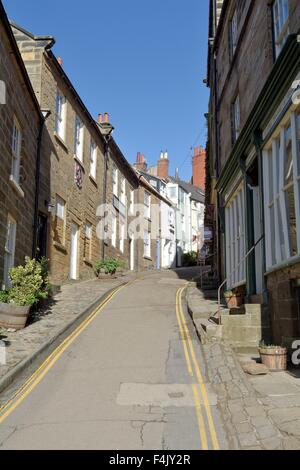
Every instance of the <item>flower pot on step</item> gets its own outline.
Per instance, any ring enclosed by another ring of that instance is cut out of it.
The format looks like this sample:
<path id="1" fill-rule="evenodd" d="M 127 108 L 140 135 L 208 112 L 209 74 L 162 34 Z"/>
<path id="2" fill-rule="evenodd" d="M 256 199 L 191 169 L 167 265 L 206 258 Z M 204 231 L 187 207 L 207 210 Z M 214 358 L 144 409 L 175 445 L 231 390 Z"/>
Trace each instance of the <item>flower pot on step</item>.
<path id="1" fill-rule="evenodd" d="M 228 308 L 235 308 L 240 307 L 243 305 L 243 301 L 244 299 L 241 295 L 231 294 L 225 294 L 225 300 Z"/>
<path id="2" fill-rule="evenodd" d="M 18 306 L 14 304 L 8 304 L 0 302 L 0 326 L 5 328 L 9 328 L 17 330 L 20 330 L 24 328 L 27 322 L 30 310 L 30 306 Z"/>
<path id="3" fill-rule="evenodd" d="M 287 348 L 283 347 L 276 346 L 272 347 L 267 347 L 269 348 L 264 347 L 260 348 L 259 351 L 262 363 L 271 371 L 282 371 L 287 369 Z"/>

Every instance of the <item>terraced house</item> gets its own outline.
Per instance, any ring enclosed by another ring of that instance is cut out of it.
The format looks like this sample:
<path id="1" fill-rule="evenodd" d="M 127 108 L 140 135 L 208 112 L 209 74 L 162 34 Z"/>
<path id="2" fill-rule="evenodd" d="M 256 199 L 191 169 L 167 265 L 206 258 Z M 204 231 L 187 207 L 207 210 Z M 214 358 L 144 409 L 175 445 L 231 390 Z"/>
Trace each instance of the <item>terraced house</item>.
<path id="1" fill-rule="evenodd" d="M 37 190 L 36 177 L 38 173 L 38 164 L 40 152 L 40 138 L 43 130 L 44 118 L 41 112 L 11 29 L 5 12 L 0 1 L 0 288 L 9 286 L 8 270 L 16 263 L 23 264 L 25 256 L 32 256 L 35 243 L 35 227 L 37 223 L 37 212 L 36 208 Z"/>
<path id="2" fill-rule="evenodd" d="M 209 120 L 209 132 L 208 155 L 210 177 L 216 180 L 216 188 L 211 184 L 209 201 L 216 202 L 217 248 L 225 262 L 219 267 L 221 278 L 227 280 L 227 289 L 239 289 L 245 297 L 246 311 L 252 311 L 248 304 L 259 305 L 263 320 L 264 305 L 268 305 L 271 322 L 273 341 L 290 344 L 292 338 L 300 336 L 300 148 L 299 144 L 300 112 L 298 92 L 300 73 L 300 4 L 298 0 L 243 0 L 225 0 L 221 3 L 211 0 L 208 82 L 211 91 Z"/>
<path id="3" fill-rule="evenodd" d="M 101 215 L 99 208 L 104 202 L 113 204 L 119 214 L 125 212 L 130 193 L 137 185 L 137 178 L 111 136 L 113 128 L 108 121 L 109 117 L 106 112 L 103 118 L 100 114 L 98 121 L 94 120 L 64 71 L 61 59 L 55 57 L 51 49 L 55 42 L 52 36 L 37 37 L 13 23 L 12 28 L 40 106 L 47 114 L 46 126 L 47 130 L 43 137 L 42 147 L 39 201 L 39 234 L 36 253 L 46 255 L 50 258 L 52 283 L 60 284 L 68 280 L 77 280 L 93 277 L 95 261 L 108 256 L 120 257 L 129 265 L 129 242 L 125 232 L 125 223 L 116 224 L 117 218 L 113 219 L 110 241 L 106 236 L 107 227 L 103 226 L 104 233 L 99 233 L 99 219 Z"/>

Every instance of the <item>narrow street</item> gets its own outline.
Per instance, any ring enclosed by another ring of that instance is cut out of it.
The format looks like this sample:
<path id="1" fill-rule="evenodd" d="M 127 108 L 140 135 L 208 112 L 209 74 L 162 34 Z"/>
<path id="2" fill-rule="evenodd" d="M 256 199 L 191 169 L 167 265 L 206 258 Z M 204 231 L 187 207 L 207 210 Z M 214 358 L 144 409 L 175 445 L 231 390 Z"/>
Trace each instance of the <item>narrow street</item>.
<path id="1" fill-rule="evenodd" d="M 21 390 L 22 382 L 10 390 L 11 401 L 1 409 L 0 420 L 1 425 L 0 434 L 1 449 L 154 449 L 160 450 L 205 449 L 226 449 L 227 445 L 216 405 L 216 398 L 207 382 L 205 366 L 200 344 L 189 316 L 186 311 L 183 289 L 187 282 L 184 271 L 149 274 L 114 292 L 105 304 L 87 319 L 63 343 L 58 349 L 48 356 L 37 372 Z"/>

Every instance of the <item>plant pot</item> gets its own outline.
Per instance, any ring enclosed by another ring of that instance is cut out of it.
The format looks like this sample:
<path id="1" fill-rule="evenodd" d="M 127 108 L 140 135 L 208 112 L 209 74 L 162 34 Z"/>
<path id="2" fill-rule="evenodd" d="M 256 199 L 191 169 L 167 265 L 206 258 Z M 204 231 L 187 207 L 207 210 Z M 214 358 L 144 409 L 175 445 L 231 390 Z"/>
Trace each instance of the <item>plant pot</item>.
<path id="1" fill-rule="evenodd" d="M 237 308 L 242 306 L 243 304 L 243 297 L 242 297 L 238 295 L 234 295 L 230 296 L 225 296 L 225 300 L 228 308 Z"/>
<path id="2" fill-rule="evenodd" d="M 282 371 L 287 369 L 287 348 L 277 346 L 273 348 L 260 348 L 259 351 L 262 363 L 271 371 Z"/>
<path id="3" fill-rule="evenodd" d="M 12 304 L 0 303 L 0 326 L 5 328 L 9 328 L 17 330 L 21 330 L 25 327 L 29 314 L 30 310 L 30 306 L 19 306 Z"/>

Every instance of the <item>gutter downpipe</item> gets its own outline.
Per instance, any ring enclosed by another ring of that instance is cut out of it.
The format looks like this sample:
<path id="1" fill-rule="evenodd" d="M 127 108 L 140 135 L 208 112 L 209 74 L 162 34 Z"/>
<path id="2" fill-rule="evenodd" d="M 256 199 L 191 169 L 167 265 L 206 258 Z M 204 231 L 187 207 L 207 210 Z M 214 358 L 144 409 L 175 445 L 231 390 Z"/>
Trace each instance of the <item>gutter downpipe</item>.
<path id="1" fill-rule="evenodd" d="M 41 153 L 42 139 L 45 122 L 48 116 L 47 116 L 40 119 L 40 125 L 37 143 L 36 167 L 35 172 L 35 195 L 34 216 L 33 235 L 32 254 L 32 258 L 37 258 L 37 238 L 38 222 L 39 204 L 40 182 L 40 175 Z"/>

